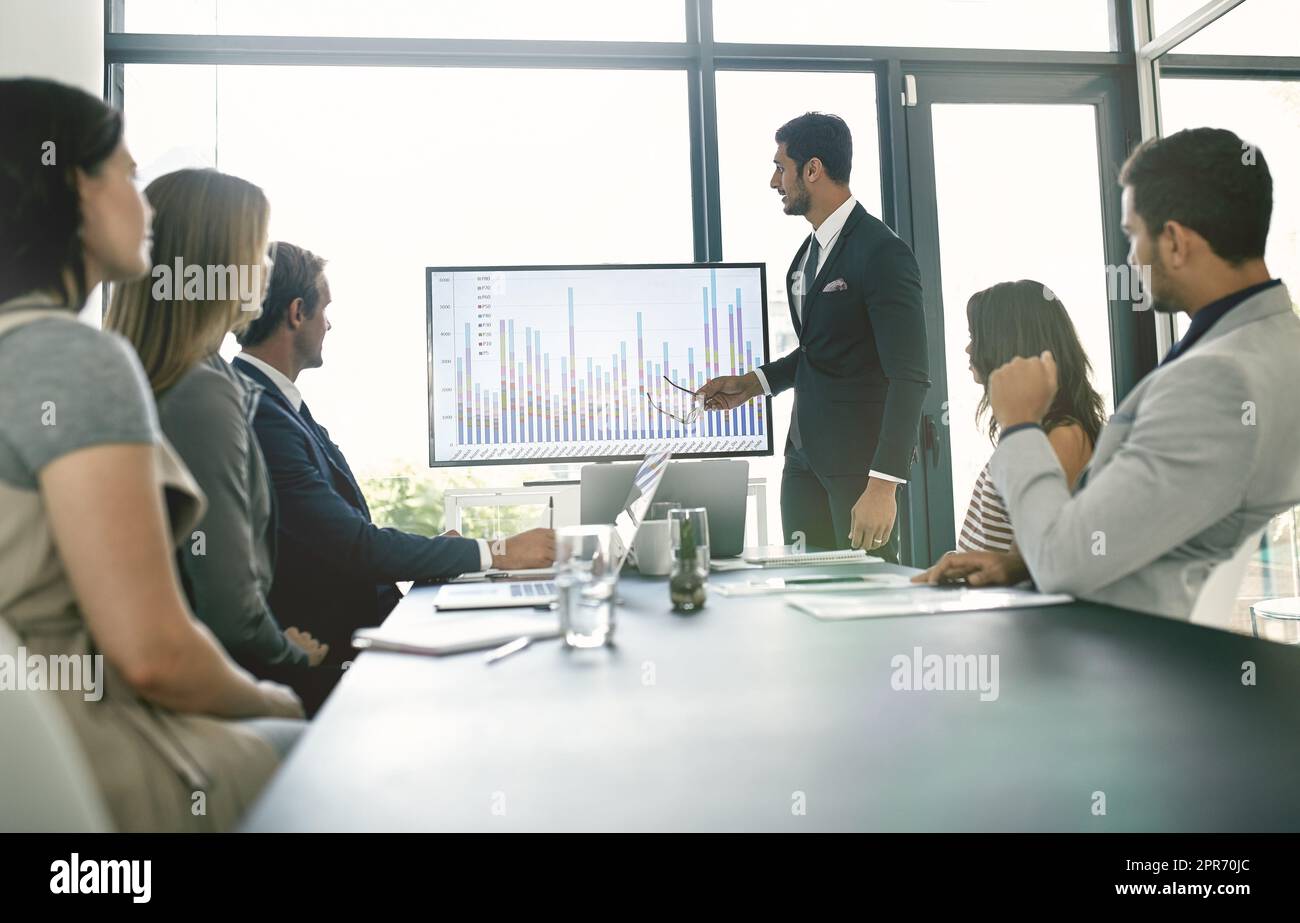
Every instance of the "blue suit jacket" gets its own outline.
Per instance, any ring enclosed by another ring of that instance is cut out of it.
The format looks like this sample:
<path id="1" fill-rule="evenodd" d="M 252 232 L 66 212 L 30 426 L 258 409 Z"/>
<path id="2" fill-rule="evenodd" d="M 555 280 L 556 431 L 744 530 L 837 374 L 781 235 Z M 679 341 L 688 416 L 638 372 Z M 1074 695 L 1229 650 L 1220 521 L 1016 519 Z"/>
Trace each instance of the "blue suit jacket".
<path id="1" fill-rule="evenodd" d="M 237 357 L 232 365 L 265 389 L 254 419 L 254 427 L 272 481 L 278 514 L 276 567 L 269 598 L 272 609 L 283 626 L 304 629 L 331 646 L 330 662 L 350 659 L 352 634 L 355 628 L 379 624 L 401 597 L 393 581 L 447 578 L 481 568 L 478 542 L 463 538 L 431 538 L 373 525 L 361 490 L 345 458 L 318 422 L 314 430 L 270 379 L 257 368 Z"/>

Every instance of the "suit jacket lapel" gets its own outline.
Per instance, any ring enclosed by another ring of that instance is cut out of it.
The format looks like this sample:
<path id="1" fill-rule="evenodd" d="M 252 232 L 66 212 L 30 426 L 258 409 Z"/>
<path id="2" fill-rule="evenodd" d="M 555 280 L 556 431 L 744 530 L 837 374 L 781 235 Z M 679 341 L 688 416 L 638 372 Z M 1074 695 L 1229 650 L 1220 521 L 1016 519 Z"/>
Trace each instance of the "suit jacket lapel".
<path id="1" fill-rule="evenodd" d="M 828 279 L 833 278 L 832 273 L 846 240 L 851 234 L 865 213 L 865 207 L 856 202 L 819 272 L 815 276 L 805 296 L 803 314 L 804 324 L 806 325 L 817 296 Z"/>
<path id="2" fill-rule="evenodd" d="M 240 373 L 251 379 L 262 388 L 263 398 L 268 397 L 277 402 L 287 410 L 298 425 L 306 431 L 307 428 L 292 404 L 279 388 L 258 368 L 236 356 L 232 364 Z"/>
<path id="3" fill-rule="evenodd" d="M 319 431 L 318 443 L 321 447 L 330 463 L 345 479 L 354 493 L 355 502 L 369 519 L 370 514 L 362 490 L 345 458 L 329 436 L 327 430 L 317 421 L 313 420 L 314 428 Z"/>
<path id="4" fill-rule="evenodd" d="M 236 357 L 234 361 L 239 371 L 263 386 L 264 394 L 277 401 L 287 412 L 290 418 L 316 448 L 320 458 L 324 463 L 324 467 L 332 469 L 349 485 L 354 495 L 353 502 L 368 515 L 368 508 L 359 487 L 346 463 L 340 464 L 341 456 L 336 460 L 336 450 L 330 445 L 323 444 L 322 437 L 317 434 L 315 427 L 311 427 L 283 393 L 260 369 Z"/>
<path id="5" fill-rule="evenodd" d="M 251 379 L 262 388 L 263 399 L 267 397 L 278 402 L 292 414 L 294 418 L 298 420 L 298 415 L 291 403 L 279 388 L 258 368 L 236 356 L 231 364 L 242 374 Z"/>

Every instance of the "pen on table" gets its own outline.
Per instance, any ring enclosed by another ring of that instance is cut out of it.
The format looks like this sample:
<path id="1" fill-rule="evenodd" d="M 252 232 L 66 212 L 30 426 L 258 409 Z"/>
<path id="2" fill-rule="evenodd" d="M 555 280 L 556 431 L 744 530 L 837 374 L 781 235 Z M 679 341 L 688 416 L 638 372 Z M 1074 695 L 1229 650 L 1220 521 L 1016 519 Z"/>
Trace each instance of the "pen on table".
<path id="1" fill-rule="evenodd" d="M 485 658 L 485 662 L 490 665 L 503 659 L 528 647 L 533 641 L 532 636 L 523 636 L 493 649 Z"/>

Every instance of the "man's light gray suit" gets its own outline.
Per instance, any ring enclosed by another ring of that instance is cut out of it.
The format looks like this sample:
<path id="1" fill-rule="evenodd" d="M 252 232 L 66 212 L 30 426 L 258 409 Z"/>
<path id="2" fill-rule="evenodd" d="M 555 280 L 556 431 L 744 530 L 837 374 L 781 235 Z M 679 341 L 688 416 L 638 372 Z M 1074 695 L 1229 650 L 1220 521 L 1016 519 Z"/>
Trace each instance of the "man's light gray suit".
<path id="1" fill-rule="evenodd" d="M 1149 374 L 1132 390 L 1100 434 L 1093 457 L 1072 497 L 1048 438 L 1039 430 L 1019 430 L 1002 441 L 991 459 L 990 473 L 1008 508 L 1018 546 L 1039 589 L 1172 617 L 1188 618 L 1207 575 L 1276 514 L 1300 503 L 1300 326 L 1285 286 L 1274 286 L 1242 302 L 1219 319 L 1188 352 Z"/>

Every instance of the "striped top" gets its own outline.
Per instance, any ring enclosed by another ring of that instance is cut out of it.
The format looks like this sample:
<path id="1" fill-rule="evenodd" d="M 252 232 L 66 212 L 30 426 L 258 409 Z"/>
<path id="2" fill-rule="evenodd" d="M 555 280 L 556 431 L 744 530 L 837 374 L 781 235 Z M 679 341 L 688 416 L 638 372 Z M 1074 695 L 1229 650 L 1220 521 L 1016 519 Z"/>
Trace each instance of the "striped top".
<path id="1" fill-rule="evenodd" d="M 1007 509 L 989 474 L 989 466 L 986 462 L 976 481 L 957 545 L 959 551 L 982 551 L 1009 552 L 1012 546 L 1014 537 Z"/>
<path id="2" fill-rule="evenodd" d="M 1009 552 L 1014 542 L 1013 531 L 1006 505 L 990 476 L 987 462 L 976 481 L 957 544 L 959 551 L 978 551 Z M 1091 456 L 1092 445 L 1086 436 L 1081 436 L 1079 450 L 1080 458 L 1061 459 L 1068 472 L 1072 462 L 1080 472 Z M 1048 427 L 1049 432 L 1060 426 L 1080 426 L 1071 419 L 1066 419 Z"/>

